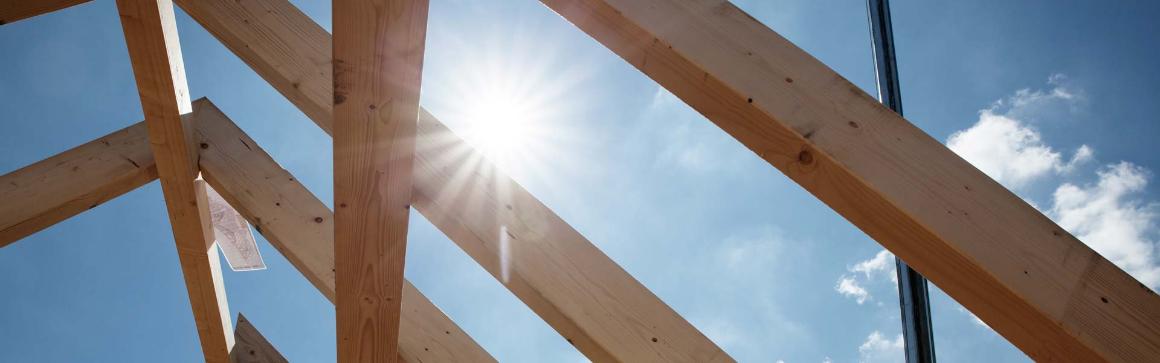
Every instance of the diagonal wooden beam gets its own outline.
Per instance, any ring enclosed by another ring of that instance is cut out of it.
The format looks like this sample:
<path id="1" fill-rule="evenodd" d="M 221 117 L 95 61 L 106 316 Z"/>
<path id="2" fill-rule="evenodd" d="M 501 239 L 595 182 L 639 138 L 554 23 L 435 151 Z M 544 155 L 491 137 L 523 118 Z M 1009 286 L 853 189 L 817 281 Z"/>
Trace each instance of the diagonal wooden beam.
<path id="1" fill-rule="evenodd" d="M 157 171 L 148 145 L 146 125 L 141 122 L 4 175 L 0 177 L 0 234 L 0 247 L 6 246 L 22 238 L 83 212 L 156 179 Z"/>
<path id="2" fill-rule="evenodd" d="M 1160 297 L 938 142 L 821 63 L 727 1 L 681 0 L 546 0 L 542 2 L 676 95 L 911 265 L 1037 361 L 1145 361 L 1160 356 Z"/>
<path id="3" fill-rule="evenodd" d="M 213 245 L 213 235 L 204 190 L 200 194 L 195 183 L 198 173 L 195 149 L 192 145 L 192 128 L 185 117 L 192 110 L 185 78 L 173 7 L 169 0 L 118 0 L 117 4 L 140 97 L 149 139 L 163 191 L 177 249 L 204 355 L 206 362 L 228 362 L 233 340 L 232 331 L 217 252 Z"/>
<path id="4" fill-rule="evenodd" d="M 7 226 L 16 226 L 0 233 L 5 239 L 18 229 L 30 234 L 127 192 L 156 178 L 156 167 L 148 143 L 145 124 L 142 122 L 0 177 L 1 221 Z M 215 150 L 202 152 L 201 167 L 217 171 L 204 174 L 210 183 L 223 190 L 223 182 L 216 182 L 212 175 L 229 175 L 230 185 L 241 185 L 244 189 L 234 189 L 235 196 L 229 197 L 232 204 L 249 207 L 244 216 L 332 302 L 334 297 L 332 218 L 331 211 L 316 198 L 281 198 L 284 189 L 263 184 L 293 179 L 262 151 L 259 155 L 266 157 L 255 162 L 245 158 L 223 158 Z M 410 362 L 495 361 L 408 282 L 404 289 L 401 357 Z M 194 101 L 193 119 L 206 120 L 211 124 L 227 119 L 207 100 Z M 237 155 L 246 155 L 239 150 L 255 143 L 229 122 L 226 136 L 218 135 L 217 140 L 240 140 L 237 144 L 218 142 L 214 144 L 232 146 Z M 284 193 L 296 195 L 309 192 L 298 183 L 291 183 Z M 282 205 L 291 213 L 300 213 L 297 217 L 262 218 L 268 215 L 279 216 Z M 242 169 L 242 164 L 274 165 L 274 168 L 258 168 L 249 173 Z M 306 207 L 287 206 L 287 200 L 309 200 Z M 322 223 L 323 229 L 307 227 L 313 223 Z M 326 215 L 324 222 L 315 222 L 321 215 Z M 263 177 L 265 182 L 244 178 Z M 279 201 L 273 206 L 267 206 L 269 200 Z"/>
<path id="5" fill-rule="evenodd" d="M 237 319 L 237 326 L 234 332 L 234 337 L 236 343 L 230 353 L 231 363 L 289 363 L 276 349 L 243 315 L 239 313 Z"/>
<path id="6" fill-rule="evenodd" d="M 176 0 L 177 4 L 188 14 L 297 107 L 328 134 L 333 135 L 333 118 L 334 104 L 332 38 L 328 32 L 287 0 L 252 0 L 240 1 L 218 0 Z"/>
<path id="7" fill-rule="evenodd" d="M 556 214 L 427 112 L 423 111 L 420 116 L 416 158 L 414 203 L 418 210 L 505 286 L 591 360 L 601 362 L 732 362 L 729 356 Z"/>
<path id="8" fill-rule="evenodd" d="M 37 16 L 87 2 L 91 0 L 5 0 L 0 2 L 0 25 L 4 25 L 12 22 Z"/>
<path id="9" fill-rule="evenodd" d="M 593 361 L 731 361 L 723 351 L 518 184 L 488 163 L 430 114 L 421 110 L 416 151 L 414 204 L 424 215 L 577 348 Z M 329 133 L 331 129 L 330 57 L 326 52 L 331 39 L 325 31 L 285 0 L 264 0 L 244 1 L 179 1 L 184 9 Z M 505 234 L 512 248 L 507 272 L 500 263 L 502 239 Z M 461 200 L 468 194 L 480 199 L 470 201 Z M 503 186 L 505 193 L 497 193 L 497 186 Z"/>
<path id="10" fill-rule="evenodd" d="M 334 0 L 333 5 L 334 40 L 333 44 L 334 132 L 334 178 L 336 285 L 336 309 L 339 362 L 397 362 L 400 309 L 411 198 L 415 126 L 417 119 L 428 11 L 428 0 Z"/>
<path id="11" fill-rule="evenodd" d="M 285 170 L 219 110 L 205 99 L 194 102 L 198 138 L 205 147 L 201 149 L 200 163 L 206 180 L 233 206 L 327 298 L 333 302 L 335 297 L 334 220 L 332 211 Z M 399 355 L 402 360 L 409 362 L 495 362 L 493 358 L 408 282 L 404 281 L 402 300 L 402 314 Z"/>
<path id="12" fill-rule="evenodd" d="M 309 117 L 320 125 L 328 134 L 332 132 L 333 92 L 332 61 L 332 36 L 312 20 L 298 8 L 286 0 L 252 0 L 238 1 L 216 0 L 176 0 L 177 4 L 229 49 L 236 54 L 264 79 Z"/>

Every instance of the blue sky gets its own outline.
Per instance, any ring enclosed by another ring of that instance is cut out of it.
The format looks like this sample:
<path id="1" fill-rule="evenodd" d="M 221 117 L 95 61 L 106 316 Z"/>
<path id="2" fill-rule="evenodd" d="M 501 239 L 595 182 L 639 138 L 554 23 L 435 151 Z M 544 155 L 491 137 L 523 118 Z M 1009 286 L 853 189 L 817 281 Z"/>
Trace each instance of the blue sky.
<path id="1" fill-rule="evenodd" d="M 535 1 L 433 0 L 431 8 L 422 103 L 442 121 L 480 144 L 489 142 L 473 132 L 486 119 L 520 117 L 528 126 L 517 146 L 497 153 L 512 176 L 740 362 L 888 362 L 901 360 L 897 304 L 891 259 L 876 243 L 639 72 Z M 1145 2 L 1121 3 L 1119 7 L 1075 1 L 1001 1 L 939 2 L 896 0 L 892 3 L 903 96 L 907 117 L 1155 289 L 1160 281 L 1157 172 L 1160 158 L 1153 141 L 1160 135 L 1160 74 L 1155 61 L 1160 5 Z M 4 248 L 0 257 L 0 361 L 200 361 L 200 351 L 158 183 L 151 184 Z M 140 107 L 113 1 L 100 1 L 0 27 L 0 100 L 5 132 L 0 134 L 0 173 L 5 173 L 141 120 Z M 583 357 L 417 213 L 412 216 L 406 276 L 497 359 L 514 362 L 583 361 Z M 192 95 L 209 97 L 323 201 L 332 200 L 330 139 L 191 19 L 179 11 L 179 31 Z M 225 274 L 231 312 L 243 312 L 291 361 L 333 361 L 334 315 L 332 306 L 259 236 L 268 271 Z M 736 4 L 864 89 L 873 91 L 873 70 L 863 1 L 753 1 Z M 938 356 L 943 362 L 1027 361 L 1024 355 L 936 290 L 933 308 Z M 295 1 L 308 14 L 329 29 L 329 1 Z M 519 106 L 517 111 L 487 108 L 496 102 Z"/>

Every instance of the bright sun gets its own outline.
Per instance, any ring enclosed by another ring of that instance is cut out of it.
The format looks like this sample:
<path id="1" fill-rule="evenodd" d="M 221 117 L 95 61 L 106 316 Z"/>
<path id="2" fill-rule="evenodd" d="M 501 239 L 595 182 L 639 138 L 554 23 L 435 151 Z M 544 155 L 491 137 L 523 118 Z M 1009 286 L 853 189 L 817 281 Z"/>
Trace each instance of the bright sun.
<path id="1" fill-rule="evenodd" d="M 531 129 L 534 116 L 525 101 L 520 99 L 517 95 L 503 92 L 496 92 L 484 97 L 480 97 L 470 109 L 469 114 L 474 122 L 470 137 L 487 157 L 498 163 L 502 163 L 510 159 L 527 147 L 530 137 L 535 136 Z"/>
<path id="2" fill-rule="evenodd" d="M 582 65 L 589 63 L 563 58 L 553 44 L 528 42 L 519 34 L 504 33 L 483 41 L 458 43 L 453 57 L 445 57 L 448 63 L 440 65 L 450 71 L 432 73 L 446 78 L 423 80 L 425 84 L 439 85 L 438 92 L 424 98 L 425 105 L 450 121 L 448 125 L 474 149 L 472 155 L 511 175 L 534 175 L 539 178 L 559 173 L 559 169 L 576 160 L 575 153 L 562 153 L 583 140 L 571 126 L 577 109 L 585 105 L 583 93 L 575 91 L 578 84 L 586 80 L 589 73 Z"/>

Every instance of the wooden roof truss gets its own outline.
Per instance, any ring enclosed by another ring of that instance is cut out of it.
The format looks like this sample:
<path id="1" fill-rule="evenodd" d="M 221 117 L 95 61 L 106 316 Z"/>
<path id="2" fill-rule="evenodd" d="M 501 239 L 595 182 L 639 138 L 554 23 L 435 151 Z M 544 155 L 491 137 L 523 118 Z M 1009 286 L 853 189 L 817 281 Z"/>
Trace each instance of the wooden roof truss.
<path id="1" fill-rule="evenodd" d="M 335 140 L 335 214 L 208 100 L 189 101 L 171 0 L 117 0 L 146 120 L 0 177 L 0 248 L 160 178 L 206 362 L 285 362 L 244 316 L 232 327 L 206 208 L 205 188 L 212 185 L 337 308 L 339 361 L 475 362 L 495 360 L 402 276 L 408 210 L 413 206 L 588 358 L 599 362 L 732 362 L 728 355 L 532 195 L 494 166 L 417 103 L 427 16 L 427 0 L 334 0 L 334 38 L 286 0 L 175 0 L 189 14 Z M 1143 361 L 1160 357 L 1160 298 L 1006 189 L 805 52 L 725 0 L 541 0 L 545 4 L 681 99 L 915 268 L 1033 359 L 1052 361 Z M 0 25 L 86 1 L 30 0 L 0 4 Z M 519 250 L 501 271 L 501 235 Z"/>

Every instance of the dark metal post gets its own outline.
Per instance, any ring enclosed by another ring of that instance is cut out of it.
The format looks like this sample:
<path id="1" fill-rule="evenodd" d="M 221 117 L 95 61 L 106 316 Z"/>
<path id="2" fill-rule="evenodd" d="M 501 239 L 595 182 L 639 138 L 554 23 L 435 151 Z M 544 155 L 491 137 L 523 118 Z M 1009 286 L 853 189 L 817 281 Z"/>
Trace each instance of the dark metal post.
<path id="1" fill-rule="evenodd" d="M 896 259 L 900 303 L 906 359 L 908 363 L 935 363 L 934 343 L 929 304 L 927 281 L 900 259 Z M 879 99 L 883 104 L 901 115 L 902 107 L 889 6 L 889 0 L 867 0 L 872 41 L 878 87 Z"/>

